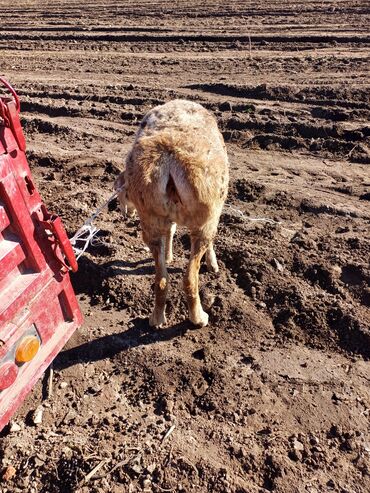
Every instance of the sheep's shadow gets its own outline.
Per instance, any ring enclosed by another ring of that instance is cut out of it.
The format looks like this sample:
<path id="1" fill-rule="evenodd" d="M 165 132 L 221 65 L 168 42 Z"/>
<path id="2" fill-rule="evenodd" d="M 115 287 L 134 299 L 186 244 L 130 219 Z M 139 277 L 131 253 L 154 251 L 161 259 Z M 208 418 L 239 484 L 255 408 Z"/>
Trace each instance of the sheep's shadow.
<path id="1" fill-rule="evenodd" d="M 79 264 L 79 268 L 77 272 L 71 274 L 71 280 L 76 294 L 85 294 L 92 295 L 100 291 L 103 280 L 107 278 L 123 275 L 128 276 L 155 276 L 155 270 L 152 258 L 145 258 L 137 261 L 121 260 L 114 260 L 103 263 L 98 263 L 87 257 L 81 257 Z M 183 269 L 176 267 L 168 266 L 169 275 L 174 274 L 181 273 Z"/>
<path id="2" fill-rule="evenodd" d="M 133 262 L 121 260 L 117 260 L 104 264 L 105 267 L 109 267 L 109 272 L 111 276 L 124 275 L 137 275 L 135 276 L 144 275 L 155 275 L 154 262 L 152 258 L 145 259 Z M 167 266 L 168 274 L 175 273 L 181 273 L 183 270 L 177 267 Z"/>
<path id="3" fill-rule="evenodd" d="M 53 366 L 54 370 L 61 370 L 79 363 L 89 363 L 113 357 L 119 353 L 133 348 L 170 340 L 183 335 L 194 327 L 189 321 L 184 321 L 166 329 L 157 329 L 150 327 L 147 319 L 137 317 L 131 321 L 132 327 L 121 333 L 108 335 L 98 338 L 73 348 L 62 351 L 54 361 Z"/>

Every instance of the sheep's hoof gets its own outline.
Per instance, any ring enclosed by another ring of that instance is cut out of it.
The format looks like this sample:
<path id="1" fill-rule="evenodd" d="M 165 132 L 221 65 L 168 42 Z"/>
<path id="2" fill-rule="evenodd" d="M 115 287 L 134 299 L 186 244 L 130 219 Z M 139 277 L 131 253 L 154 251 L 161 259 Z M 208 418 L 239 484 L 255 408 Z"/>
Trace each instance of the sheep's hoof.
<path id="1" fill-rule="evenodd" d="M 203 327 L 207 325 L 209 320 L 209 315 L 205 312 L 202 309 L 197 316 L 191 317 L 190 318 L 191 322 L 195 325 L 199 327 Z"/>
<path id="2" fill-rule="evenodd" d="M 217 273 L 219 272 L 219 268 L 217 262 L 213 262 L 215 263 L 207 263 L 207 269 L 208 271 L 213 273 Z"/>
<path id="3" fill-rule="evenodd" d="M 173 261 L 173 255 L 167 255 L 165 261 L 166 259 L 166 264 L 168 265 L 172 263 Z"/>
<path id="4" fill-rule="evenodd" d="M 159 313 L 159 314 L 154 311 L 153 312 L 149 318 L 149 324 L 151 327 L 155 327 L 162 328 L 165 324 L 166 326 L 167 322 L 166 317 L 164 313 Z"/>
<path id="5" fill-rule="evenodd" d="M 216 255 L 212 246 L 210 246 L 206 253 L 206 259 L 207 269 L 209 272 L 218 273 L 219 269 Z"/>

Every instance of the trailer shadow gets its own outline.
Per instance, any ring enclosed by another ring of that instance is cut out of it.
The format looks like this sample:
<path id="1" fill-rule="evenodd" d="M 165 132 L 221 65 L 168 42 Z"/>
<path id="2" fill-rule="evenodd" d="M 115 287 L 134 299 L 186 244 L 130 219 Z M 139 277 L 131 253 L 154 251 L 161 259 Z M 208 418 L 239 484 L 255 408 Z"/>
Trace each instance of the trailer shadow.
<path id="1" fill-rule="evenodd" d="M 133 348 L 167 341 L 183 336 L 189 330 L 194 329 L 194 326 L 188 321 L 184 321 L 166 329 L 157 329 L 150 327 L 147 319 L 137 317 L 130 322 L 134 325 L 122 333 L 107 335 L 61 352 L 54 361 L 53 366 L 54 370 L 61 370 L 80 363 L 90 363 L 113 357 L 119 353 L 129 350 Z"/>

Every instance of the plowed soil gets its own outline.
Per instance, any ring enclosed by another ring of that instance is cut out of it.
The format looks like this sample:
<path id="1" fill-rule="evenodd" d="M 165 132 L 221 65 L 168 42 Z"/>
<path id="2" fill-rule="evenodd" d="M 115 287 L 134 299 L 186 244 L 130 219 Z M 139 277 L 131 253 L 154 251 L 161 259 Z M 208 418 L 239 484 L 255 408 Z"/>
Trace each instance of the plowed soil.
<path id="1" fill-rule="evenodd" d="M 211 321 L 208 327 L 196 330 L 188 321 L 182 290 L 182 273 L 190 251 L 185 229 L 177 233 L 168 304 L 168 326 L 160 330 L 149 329 L 148 318 L 153 302 L 153 263 L 142 243 L 139 220 L 124 221 L 114 203 L 98 217 L 99 240 L 81 259 L 73 280 L 86 320 L 54 363 L 53 396 L 47 396 L 48 374 L 38 384 L 14 418 L 15 430 L 3 430 L 0 449 L 2 467 L 15 466 L 15 477 L 0 483 L 1 492 L 60 493 L 117 492 L 314 493 L 320 492 L 361 493 L 370 491 L 369 383 L 370 331 L 370 244 L 369 7 L 366 1 L 231 1 L 61 1 L 55 4 L 33 0 L 21 0 L 0 5 L 0 70 L 18 90 L 22 103 L 22 121 L 28 144 L 28 157 L 37 185 L 49 209 L 60 215 L 71 237 L 89 215 L 109 197 L 140 119 L 151 107 L 174 98 L 189 98 L 214 111 L 226 140 L 230 161 L 231 184 L 215 245 L 221 272 L 217 275 L 201 270 L 201 293 Z M 42 403 L 43 422 L 35 427 L 31 413 Z"/>

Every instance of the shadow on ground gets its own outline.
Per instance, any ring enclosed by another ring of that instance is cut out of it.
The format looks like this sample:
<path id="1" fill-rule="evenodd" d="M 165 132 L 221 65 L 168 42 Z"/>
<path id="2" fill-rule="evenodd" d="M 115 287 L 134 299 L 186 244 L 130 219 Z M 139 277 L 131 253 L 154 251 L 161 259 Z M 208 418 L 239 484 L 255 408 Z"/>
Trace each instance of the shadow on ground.
<path id="1" fill-rule="evenodd" d="M 55 370 L 61 370 L 79 363 L 86 363 L 93 362 L 112 357 L 121 352 L 133 348 L 170 340 L 184 335 L 189 330 L 194 326 L 188 321 L 181 322 L 167 329 L 155 329 L 149 326 L 147 318 L 138 318 L 131 320 L 131 327 L 123 333 L 107 335 L 93 340 L 62 352 L 58 356 L 54 362 L 53 366 Z"/>

